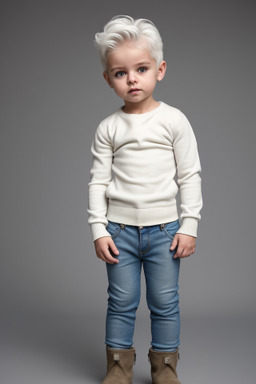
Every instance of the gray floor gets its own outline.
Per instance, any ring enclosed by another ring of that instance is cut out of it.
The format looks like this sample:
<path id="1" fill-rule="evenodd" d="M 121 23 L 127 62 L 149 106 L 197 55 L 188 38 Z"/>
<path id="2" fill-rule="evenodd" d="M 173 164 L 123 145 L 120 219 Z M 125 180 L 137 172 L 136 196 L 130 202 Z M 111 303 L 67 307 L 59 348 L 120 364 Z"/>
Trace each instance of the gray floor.
<path id="1" fill-rule="evenodd" d="M 60 384 L 100 383 L 105 371 L 105 353 L 103 341 L 104 335 L 104 321 L 97 316 L 68 317 L 59 315 L 54 317 L 38 316 L 12 316 L 1 321 L 0 368 L 0 384 Z M 183 384 L 217 384 L 234 384 L 238 383 L 249 384 L 254 384 L 256 376 L 255 351 L 255 319 L 182 319 L 182 329 L 181 358 L 178 369 L 180 379 Z M 148 343 L 150 339 L 148 319 L 140 315 L 137 319 L 135 335 L 135 345 L 137 352 L 137 360 L 134 370 L 134 383 L 150 384 L 149 365 L 147 358 Z"/>

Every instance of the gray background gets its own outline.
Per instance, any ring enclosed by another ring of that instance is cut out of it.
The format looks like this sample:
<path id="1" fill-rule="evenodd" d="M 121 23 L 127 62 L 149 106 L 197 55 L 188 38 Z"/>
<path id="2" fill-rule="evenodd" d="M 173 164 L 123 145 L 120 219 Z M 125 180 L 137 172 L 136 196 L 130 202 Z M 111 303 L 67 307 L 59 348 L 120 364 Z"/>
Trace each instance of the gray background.
<path id="1" fill-rule="evenodd" d="M 162 0 L 154 1 L 84 1 L 80 0 L 24 1 L 1 1 L 0 11 L 1 45 L 1 128 L 0 147 L 1 185 L 0 191 L 1 213 L 1 247 L 0 286 L 1 324 L 0 379 L 2 384 L 31 383 L 98 383 L 104 374 L 104 324 L 107 284 L 104 264 L 96 258 L 87 223 L 87 187 L 91 162 L 90 146 L 97 126 L 103 118 L 116 110 L 122 103 L 104 81 L 100 62 L 93 41 L 94 36 L 113 15 L 122 14 L 152 19 L 162 35 L 168 69 L 164 81 L 157 86 L 155 97 L 181 109 L 189 118 L 197 138 L 202 166 L 204 206 L 200 223 L 196 254 L 182 261 L 180 281 L 183 359 L 180 364 L 180 376 L 183 383 L 255 383 L 255 322 L 256 318 L 255 281 L 255 118 L 255 5 L 253 1 Z M 150 339 L 148 313 L 145 302 L 142 297 L 136 326 L 135 341 L 139 361 L 135 369 L 135 382 L 149 383 L 149 368 L 146 355 Z"/>

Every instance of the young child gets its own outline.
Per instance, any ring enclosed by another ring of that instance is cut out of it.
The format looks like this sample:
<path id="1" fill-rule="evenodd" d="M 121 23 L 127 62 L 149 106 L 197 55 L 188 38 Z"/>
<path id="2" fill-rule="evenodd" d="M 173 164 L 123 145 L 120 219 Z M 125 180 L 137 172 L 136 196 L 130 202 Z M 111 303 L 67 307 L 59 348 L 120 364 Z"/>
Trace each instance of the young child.
<path id="1" fill-rule="evenodd" d="M 150 311 L 152 339 L 149 355 L 153 384 L 179 384 L 176 368 L 180 341 L 180 322 L 178 284 L 180 259 L 189 256 L 195 252 L 198 222 L 202 205 L 200 167 L 196 140 L 189 122 L 181 111 L 153 98 L 153 92 L 158 81 L 163 80 L 166 70 L 166 63 L 163 59 L 162 41 L 158 31 L 151 21 L 143 19 L 135 20 L 128 16 L 117 16 L 106 24 L 103 32 L 97 33 L 95 37 L 104 68 L 104 77 L 108 84 L 124 102 L 123 107 L 102 121 L 97 130 L 92 146 L 93 162 L 89 187 L 89 221 L 97 257 L 106 262 L 108 278 L 108 306 L 106 324 L 107 373 L 103 384 L 130 384 L 132 380 L 132 369 L 135 358 L 133 339 L 135 318 L 140 299 L 140 279 L 142 265 L 145 274 L 147 303 Z M 179 224 L 176 197 L 179 185 L 181 199 Z M 177 171 L 177 185 L 174 179 Z"/>

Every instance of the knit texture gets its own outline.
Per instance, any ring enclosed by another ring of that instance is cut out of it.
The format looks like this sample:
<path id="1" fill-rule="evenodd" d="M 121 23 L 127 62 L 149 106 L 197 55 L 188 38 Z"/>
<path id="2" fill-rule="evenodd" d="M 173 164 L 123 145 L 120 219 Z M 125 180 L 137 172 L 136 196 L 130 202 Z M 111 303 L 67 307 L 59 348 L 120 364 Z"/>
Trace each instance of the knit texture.
<path id="1" fill-rule="evenodd" d="M 181 226 L 178 232 L 196 237 L 198 222 L 202 206 L 201 183 L 200 173 L 201 169 L 196 140 L 191 126 L 185 115 L 179 110 L 161 102 L 157 108 L 149 112 L 141 114 L 127 114 L 121 109 L 101 122 L 98 128 L 91 148 L 93 156 L 93 162 L 89 187 L 89 204 L 88 211 L 93 240 L 105 236 L 109 236 L 106 227 L 109 220 L 129 225 L 144 226 L 161 224 L 176 220 L 179 218 L 176 200 L 178 189 L 180 189 L 180 216 Z"/>

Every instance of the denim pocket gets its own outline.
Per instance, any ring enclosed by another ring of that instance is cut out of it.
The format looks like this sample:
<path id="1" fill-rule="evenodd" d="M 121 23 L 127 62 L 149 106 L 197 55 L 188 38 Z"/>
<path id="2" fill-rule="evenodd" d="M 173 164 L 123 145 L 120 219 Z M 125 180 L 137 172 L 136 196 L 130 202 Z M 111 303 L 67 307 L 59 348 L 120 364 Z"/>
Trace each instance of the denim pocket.
<path id="1" fill-rule="evenodd" d="M 170 239 L 172 241 L 176 233 L 179 229 L 180 228 L 179 221 L 180 220 L 178 220 L 168 223 L 165 224 L 163 230 L 165 233 Z"/>
<path id="2" fill-rule="evenodd" d="M 121 230 L 121 226 L 117 223 L 109 221 L 108 220 L 108 224 L 106 228 L 106 229 L 109 233 L 110 234 L 112 239 L 114 240 L 117 237 Z"/>

